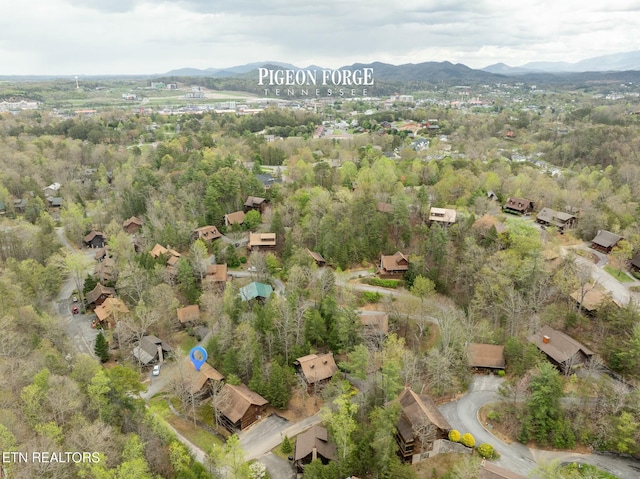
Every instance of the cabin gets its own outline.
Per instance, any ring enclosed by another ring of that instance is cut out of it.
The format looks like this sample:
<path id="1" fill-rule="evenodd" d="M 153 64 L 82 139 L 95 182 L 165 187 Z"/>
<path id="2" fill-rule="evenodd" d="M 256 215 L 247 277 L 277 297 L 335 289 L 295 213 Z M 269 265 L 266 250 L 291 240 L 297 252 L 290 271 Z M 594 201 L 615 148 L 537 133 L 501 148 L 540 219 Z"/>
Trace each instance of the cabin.
<path id="1" fill-rule="evenodd" d="M 201 318 L 199 305 L 189 305 L 184 307 L 177 309 L 177 317 L 180 324 L 185 326 L 190 325 L 194 325 L 200 323 L 200 318 Z"/>
<path id="2" fill-rule="evenodd" d="M 534 206 L 532 201 L 524 198 L 510 197 L 507 201 L 503 207 L 503 212 L 519 215 L 530 214 L 533 210 Z"/>
<path id="3" fill-rule="evenodd" d="M 391 278 L 400 278 L 409 270 L 409 262 L 407 257 L 399 251 L 392 255 L 381 255 L 380 261 L 377 269 L 377 273 L 380 277 Z"/>
<path id="4" fill-rule="evenodd" d="M 106 284 L 110 283 L 114 283 L 117 281 L 118 273 L 116 264 L 114 258 L 106 257 L 101 261 L 96 264 L 94 268 L 94 274 L 98 279 L 98 281 Z"/>
<path id="5" fill-rule="evenodd" d="M 111 328 L 115 327 L 119 320 L 130 313 L 124 302 L 117 298 L 107 298 L 102 304 L 96 307 L 94 311 L 97 317 L 97 322 L 104 328 Z"/>
<path id="6" fill-rule="evenodd" d="M 236 225 L 241 225 L 244 223 L 245 213 L 244 211 L 238 211 L 224 215 L 224 222 L 226 227 L 230 227 Z"/>
<path id="7" fill-rule="evenodd" d="M 569 336 L 548 326 L 545 326 L 537 332 L 529 337 L 528 341 L 536 345 L 548 358 L 553 363 L 564 373 L 571 373 L 574 369 L 587 363 L 596 354 L 588 348 Z"/>
<path id="8" fill-rule="evenodd" d="M 536 222 L 544 226 L 549 226 L 556 227 L 562 234 L 565 230 L 574 226 L 577 220 L 577 216 L 567 213 L 558 211 L 545 207 L 536 215 Z"/>
<path id="9" fill-rule="evenodd" d="M 256 210 L 263 214 L 266 209 L 268 205 L 268 200 L 264 198 L 259 197 L 249 196 L 244 204 L 244 211 L 245 213 L 252 210 Z"/>
<path id="10" fill-rule="evenodd" d="M 293 363 L 298 373 L 303 379 L 308 388 L 317 388 L 329 381 L 338 370 L 332 353 L 324 354 L 312 354 L 297 358 Z"/>
<path id="11" fill-rule="evenodd" d="M 439 224 L 445 226 L 449 226 L 455 224 L 457 214 L 456 210 L 452 209 L 431 207 L 428 220 L 430 224 Z"/>
<path id="12" fill-rule="evenodd" d="M 97 283 L 93 290 L 92 290 L 86 294 L 86 301 L 87 305 L 90 309 L 94 309 L 104 303 L 105 299 L 115 296 L 115 289 L 103 286 L 101 283 Z"/>
<path id="13" fill-rule="evenodd" d="M 506 469 L 484 459 L 483 458 L 480 468 L 478 472 L 477 479 L 527 479 L 527 476 L 522 475 Z"/>
<path id="14" fill-rule="evenodd" d="M 408 463 L 416 463 L 429 456 L 430 452 L 434 451 L 434 444 L 437 440 L 447 439 L 449 431 L 453 429 L 430 397 L 415 393 L 408 385 L 400 394 L 396 401 L 400 404 L 401 412 L 396 428 L 396 439 L 399 449 L 398 453 L 402 461 Z"/>
<path id="15" fill-rule="evenodd" d="M 247 249 L 251 251 L 273 251 L 276 247 L 276 233 L 249 233 L 249 240 L 247 244 Z"/>
<path id="16" fill-rule="evenodd" d="M 208 397 L 212 395 L 213 391 L 218 389 L 225 378 L 222 374 L 206 362 L 201 365 L 199 370 L 196 369 L 192 361 L 187 356 L 183 364 L 182 374 L 184 374 L 184 378 L 187 382 L 190 393 L 202 397 Z"/>
<path id="17" fill-rule="evenodd" d="M 591 248 L 604 253 L 608 255 L 623 237 L 608 231 L 604 230 L 598 230 L 597 234 L 593 239 L 591 243 Z"/>
<path id="18" fill-rule="evenodd" d="M 389 332 L 389 316 L 387 313 L 379 311 L 362 311 L 357 315 L 362 325 L 362 337 L 370 343 L 380 348 L 382 345 Z"/>
<path id="19" fill-rule="evenodd" d="M 475 343 L 471 343 L 468 347 L 467 354 L 469 367 L 478 370 L 505 370 L 505 363 L 504 346 L 498 345 Z"/>
<path id="20" fill-rule="evenodd" d="M 135 216 L 133 216 L 128 219 L 124 221 L 122 225 L 124 230 L 129 234 L 135 234 L 143 225 L 143 221 Z"/>
<path id="21" fill-rule="evenodd" d="M 245 384 L 233 385 L 227 383 L 221 389 L 220 396 L 224 399 L 216 401 L 214 407 L 219 411 L 219 421 L 230 433 L 236 433 L 245 429 L 263 417 L 266 413 L 268 401 L 255 392 L 250 390 Z"/>
<path id="22" fill-rule="evenodd" d="M 320 253 L 315 252 L 311 251 L 308 249 L 306 249 L 307 254 L 312 257 L 312 258 L 318 267 L 322 267 L 326 266 L 327 263 Z"/>
<path id="23" fill-rule="evenodd" d="M 319 425 L 315 425 L 306 431 L 298 435 L 296 439 L 294 457 L 294 464 L 298 473 L 303 473 L 306 465 L 317 459 L 325 465 L 337 459 L 337 455 L 336 446 L 329 439 L 327 429 Z"/>
<path id="24" fill-rule="evenodd" d="M 231 275 L 228 274 L 228 268 L 227 264 L 211 264 L 206 267 L 205 276 L 203 280 L 203 285 L 206 287 L 212 288 L 220 290 L 225 290 L 227 282 L 231 280 Z"/>
<path id="25" fill-rule="evenodd" d="M 636 253 L 632 258 L 630 261 L 630 267 L 631 271 L 638 273 L 640 273 L 640 253 Z"/>
<path id="26" fill-rule="evenodd" d="M 169 345 L 155 336 L 151 335 L 144 336 L 134 348 L 132 354 L 138 361 L 142 365 L 159 364 L 163 363 L 165 358 L 173 351 L 173 348 Z"/>
<path id="27" fill-rule="evenodd" d="M 261 302 L 265 302 L 269 298 L 273 292 L 273 289 L 270 285 L 258 282 L 253 282 L 241 288 L 239 294 L 243 302 L 244 301 L 248 301 L 257 300 Z"/>
<path id="28" fill-rule="evenodd" d="M 611 303 L 619 305 L 611 296 L 610 293 L 599 287 L 593 285 L 587 284 L 584 288 L 580 288 L 571 293 L 570 296 L 582 310 L 590 314 L 594 313 L 599 309 L 606 304 Z"/>
<path id="29" fill-rule="evenodd" d="M 103 248 L 105 244 L 105 236 L 102 232 L 93 230 L 89 233 L 83 237 L 83 243 L 86 247 L 91 248 Z"/>
<path id="30" fill-rule="evenodd" d="M 208 243 L 213 241 L 213 240 L 221 238 L 222 234 L 218 230 L 216 226 L 205 226 L 195 229 L 192 233 L 192 238 L 194 241 L 199 239 L 204 241 Z"/>

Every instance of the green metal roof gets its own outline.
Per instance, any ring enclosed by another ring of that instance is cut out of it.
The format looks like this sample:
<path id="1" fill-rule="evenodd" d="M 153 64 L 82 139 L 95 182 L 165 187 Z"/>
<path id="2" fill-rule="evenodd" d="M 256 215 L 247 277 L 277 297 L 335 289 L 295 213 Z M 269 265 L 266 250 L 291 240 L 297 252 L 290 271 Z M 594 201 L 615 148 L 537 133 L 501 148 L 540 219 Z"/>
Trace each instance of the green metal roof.
<path id="1" fill-rule="evenodd" d="M 270 285 L 257 282 L 253 282 L 241 288 L 240 289 L 240 296 L 244 301 L 248 301 L 257 298 L 267 298 L 273 293 L 273 289 Z"/>

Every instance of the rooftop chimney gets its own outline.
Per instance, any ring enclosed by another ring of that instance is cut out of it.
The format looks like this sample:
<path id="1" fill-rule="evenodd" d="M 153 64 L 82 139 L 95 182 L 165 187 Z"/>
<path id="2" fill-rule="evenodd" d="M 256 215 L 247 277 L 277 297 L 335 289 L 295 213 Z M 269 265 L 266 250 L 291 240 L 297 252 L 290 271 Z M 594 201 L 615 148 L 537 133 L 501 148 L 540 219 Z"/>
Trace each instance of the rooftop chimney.
<path id="1" fill-rule="evenodd" d="M 549 343 L 550 341 L 550 337 L 548 335 L 544 335 L 543 338 L 543 343 Z"/>

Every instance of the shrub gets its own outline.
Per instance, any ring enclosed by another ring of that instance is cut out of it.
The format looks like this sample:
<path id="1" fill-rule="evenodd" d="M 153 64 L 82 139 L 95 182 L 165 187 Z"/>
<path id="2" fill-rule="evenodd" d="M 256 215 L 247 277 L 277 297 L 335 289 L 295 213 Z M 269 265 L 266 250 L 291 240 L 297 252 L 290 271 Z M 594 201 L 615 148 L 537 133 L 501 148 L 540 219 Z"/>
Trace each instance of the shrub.
<path id="1" fill-rule="evenodd" d="M 362 283 L 368 284 L 374 286 L 394 289 L 399 287 L 401 285 L 402 281 L 395 279 L 384 279 L 373 277 L 375 278 L 368 278 L 362 279 Z"/>
<path id="2" fill-rule="evenodd" d="M 477 449 L 478 452 L 481 457 L 486 458 L 491 458 L 494 456 L 495 452 L 494 447 L 490 444 L 486 443 L 482 443 Z"/>
<path id="3" fill-rule="evenodd" d="M 498 376 L 500 377 L 504 377 L 506 374 L 504 370 L 499 370 L 498 372 Z"/>
<path id="4" fill-rule="evenodd" d="M 464 433 L 460 439 L 460 443 L 461 443 L 465 446 L 471 448 L 475 446 L 475 440 L 473 436 L 469 433 Z"/>
<path id="5" fill-rule="evenodd" d="M 290 439 L 285 435 L 281 445 L 281 451 L 285 454 L 291 454 L 293 451 L 293 446 Z"/>
<path id="6" fill-rule="evenodd" d="M 448 435 L 448 439 L 453 442 L 460 442 L 461 438 L 461 435 L 459 431 L 457 430 L 451 430 Z"/>
<path id="7" fill-rule="evenodd" d="M 367 303 L 376 303 L 380 301 L 382 297 L 381 293 L 363 291 L 361 294 L 362 301 L 366 304 Z"/>

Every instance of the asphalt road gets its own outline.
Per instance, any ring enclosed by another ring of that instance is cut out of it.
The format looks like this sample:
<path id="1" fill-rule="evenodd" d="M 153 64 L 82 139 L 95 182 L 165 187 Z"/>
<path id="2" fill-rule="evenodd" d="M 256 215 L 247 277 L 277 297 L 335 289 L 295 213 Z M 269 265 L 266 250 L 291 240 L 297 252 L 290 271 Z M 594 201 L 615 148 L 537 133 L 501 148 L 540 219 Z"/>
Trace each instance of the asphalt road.
<path id="1" fill-rule="evenodd" d="M 440 410 L 453 428 L 458 429 L 461 433 L 470 432 L 475 438 L 477 444 L 486 442 L 492 445 L 501 456 L 496 463 L 506 469 L 526 475 L 539 463 L 557 460 L 561 462 L 581 462 L 597 466 L 613 474 L 620 479 L 640 479 L 640 461 L 620 457 L 612 455 L 596 454 L 581 454 L 568 451 L 551 451 L 531 449 L 522 444 L 515 442 L 508 445 L 485 429 L 478 419 L 478 411 L 483 405 L 500 400 L 496 390 L 504 379 L 497 376 L 489 375 L 479 375 L 474 378 L 467 394 L 458 400 L 439 406 Z"/>
<path id="2" fill-rule="evenodd" d="M 62 285 L 59 293 L 55 300 L 53 307 L 59 318 L 60 324 L 64 329 L 68 338 L 72 341 L 76 352 L 84 353 L 95 357 L 94 351 L 95 339 L 97 335 L 97 330 L 91 327 L 91 319 L 92 315 L 79 314 L 73 315 L 71 309 L 74 304 L 71 300 L 72 294 L 76 287 L 73 279 L 69 278 Z M 65 236 L 62 228 L 56 228 L 56 235 L 65 248 L 74 253 L 81 252 L 69 242 Z M 93 259 L 96 251 L 88 250 L 84 252 Z"/>

